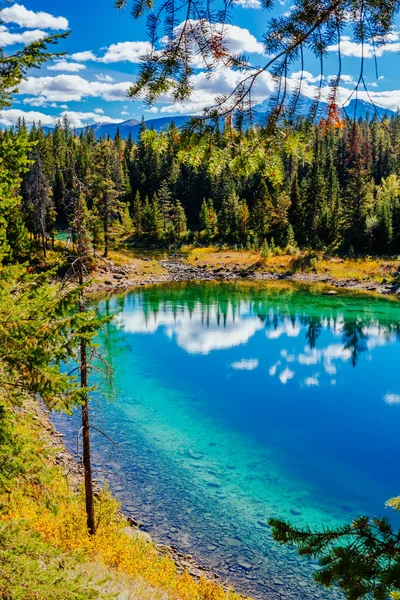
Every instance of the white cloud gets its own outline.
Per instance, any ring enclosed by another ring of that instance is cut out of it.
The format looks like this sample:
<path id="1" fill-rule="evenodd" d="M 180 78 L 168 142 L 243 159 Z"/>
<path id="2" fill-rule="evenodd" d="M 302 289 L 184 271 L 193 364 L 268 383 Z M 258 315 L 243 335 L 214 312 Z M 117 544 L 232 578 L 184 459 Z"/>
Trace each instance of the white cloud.
<path id="1" fill-rule="evenodd" d="M 340 82 L 349 85 L 351 84 L 355 86 L 356 82 L 353 77 L 353 76 L 346 74 L 341 74 L 340 77 Z M 337 74 L 332 74 L 327 77 L 327 81 L 330 83 L 336 80 L 337 78 Z"/>
<path id="2" fill-rule="evenodd" d="M 322 363 L 326 372 L 331 375 L 333 375 L 337 372 L 337 368 L 333 362 L 339 360 L 346 363 L 351 357 L 351 352 L 349 349 L 345 348 L 343 344 L 329 344 L 326 348 L 309 350 L 308 346 L 305 350 L 305 352 L 298 355 L 297 360 L 299 364 L 307 366 Z"/>
<path id="3" fill-rule="evenodd" d="M 387 393 L 384 397 L 384 399 L 386 403 L 391 405 L 400 404 L 400 394 Z"/>
<path id="4" fill-rule="evenodd" d="M 361 58 L 361 57 L 368 58 L 380 57 L 385 53 L 399 52 L 400 48 L 400 43 L 395 41 L 399 37 L 397 33 L 393 32 L 384 40 L 388 43 L 381 43 L 373 44 L 367 42 L 363 44 L 352 41 L 349 36 L 344 36 L 341 38 L 340 49 L 341 55 L 345 56 Z M 338 52 L 339 47 L 338 44 L 334 44 L 327 47 L 327 52 Z"/>
<path id="5" fill-rule="evenodd" d="M 26 45 L 37 41 L 43 38 L 47 35 L 45 31 L 35 29 L 31 31 L 25 31 L 21 33 L 12 33 L 8 31 L 6 27 L 0 25 L 0 46 L 9 46 L 15 44 L 22 44 Z"/>
<path id="6" fill-rule="evenodd" d="M 295 360 L 295 356 L 296 355 L 292 354 L 289 355 L 286 349 L 283 349 L 280 354 L 283 358 L 285 358 L 287 362 L 294 362 Z"/>
<path id="7" fill-rule="evenodd" d="M 300 334 L 301 330 L 301 326 L 297 324 L 293 324 L 290 320 L 285 320 L 282 324 L 270 329 L 265 332 L 268 339 L 277 339 L 283 335 L 287 335 L 289 337 L 296 337 Z"/>
<path id="8" fill-rule="evenodd" d="M 196 354 L 208 354 L 213 351 L 230 348 L 246 343 L 263 325 L 260 319 L 254 317 L 248 318 L 242 318 L 237 315 L 234 320 L 232 309 L 228 311 L 226 326 L 221 327 L 217 310 L 213 308 L 208 316 L 208 328 L 204 329 L 204 322 L 200 304 L 198 304 L 192 313 L 185 308 L 177 315 L 167 312 L 160 312 L 150 317 L 139 311 L 124 315 L 117 315 L 116 320 L 117 325 L 128 332 L 137 333 L 153 333 L 159 328 L 163 328 L 167 336 L 171 338 L 175 337 L 177 344 L 189 353 Z"/>
<path id="9" fill-rule="evenodd" d="M 85 51 L 72 54 L 71 58 L 79 62 L 93 61 L 106 64 L 122 62 L 139 63 L 142 56 L 151 51 L 152 45 L 146 41 L 129 41 L 125 42 L 120 42 L 110 45 L 103 56 L 97 56 L 91 51 Z M 112 81 L 109 75 L 100 74 L 96 77 L 101 81 Z"/>
<path id="10" fill-rule="evenodd" d="M 29 77 L 21 82 L 18 93 L 33 96 L 42 96 L 51 101 L 59 102 L 78 101 L 88 97 L 98 97 L 107 100 L 126 100 L 127 96 L 127 90 L 133 84 L 130 82 L 123 82 L 115 84 L 101 82 L 97 81 L 91 82 L 77 75 L 59 74 L 61 75 L 42 77 Z"/>
<path id="11" fill-rule="evenodd" d="M 26 98 L 23 100 L 23 104 L 24 104 L 36 107 L 44 107 L 49 105 L 48 101 L 45 97 L 41 96 L 37 96 L 39 97 L 32 97 Z"/>
<path id="12" fill-rule="evenodd" d="M 207 106 L 212 106 L 215 102 L 215 97 L 220 94 L 228 94 L 243 80 L 243 73 L 227 68 L 220 68 L 210 77 L 205 72 L 201 72 L 191 77 L 191 82 L 193 86 L 193 92 L 189 101 L 179 104 L 171 104 L 168 96 L 161 98 L 160 101 L 169 104 L 161 107 L 161 113 L 199 114 Z M 274 89 L 275 85 L 271 75 L 266 72 L 262 72 L 259 76 L 255 85 L 253 97 L 255 101 L 261 101 L 268 97 Z"/>
<path id="13" fill-rule="evenodd" d="M 292 379 L 294 377 L 295 373 L 287 367 L 280 373 L 279 378 L 282 384 L 286 384 L 288 380 Z"/>
<path id="14" fill-rule="evenodd" d="M 82 64 L 75 62 L 69 62 L 65 60 L 59 60 L 61 61 L 57 61 L 54 65 L 49 66 L 48 69 L 53 71 L 74 72 L 78 72 L 86 69 L 86 66 Z"/>
<path id="15" fill-rule="evenodd" d="M 239 370 L 245 370 L 250 371 L 255 369 L 258 367 L 259 363 L 258 359 L 241 359 L 243 360 L 232 363 L 231 367 L 234 369 Z"/>
<path id="16" fill-rule="evenodd" d="M 97 59 L 97 58 L 92 51 L 80 51 L 82 52 L 73 53 L 71 56 L 72 59 L 79 62 L 94 61 L 98 60 Z"/>
<path id="17" fill-rule="evenodd" d="M 304 384 L 308 387 L 319 386 L 318 375 L 313 375 L 315 376 L 308 377 L 304 380 Z"/>
<path id="18" fill-rule="evenodd" d="M 113 77 L 107 74 L 100 73 L 95 75 L 96 79 L 101 82 L 105 82 L 110 83 L 114 81 Z"/>
<path id="19" fill-rule="evenodd" d="M 96 108 L 95 110 L 94 108 L 94 112 L 97 114 L 104 114 L 104 110 L 100 108 Z"/>
<path id="20" fill-rule="evenodd" d="M 209 37 L 217 35 L 222 35 L 224 43 L 229 53 L 240 54 L 256 54 L 265 55 L 265 51 L 264 47 L 248 29 L 240 27 L 236 25 L 216 23 L 211 23 L 205 20 L 199 20 L 189 19 L 185 24 L 185 44 L 191 51 L 191 63 L 194 68 L 203 69 L 206 65 L 206 61 L 214 59 L 206 53 L 205 61 L 203 57 L 196 40 L 201 36 Z M 174 36 L 177 37 L 181 35 L 184 23 L 180 23 L 174 30 Z M 168 38 L 164 37 L 159 41 L 164 45 L 168 42 Z M 224 67 L 224 60 L 222 57 L 219 62 L 220 67 Z"/>
<path id="21" fill-rule="evenodd" d="M 291 74 L 291 79 L 295 81 L 300 81 L 300 79 L 308 83 L 319 83 L 323 78 L 324 77 L 320 74 L 314 77 L 310 72 L 302 70 L 304 71 L 300 71 L 292 73 Z"/>
<path id="22" fill-rule="evenodd" d="M 126 111 L 121 111 L 121 115 L 124 116 L 126 116 L 130 114 Z"/>
<path id="23" fill-rule="evenodd" d="M 68 111 L 68 110 L 61 113 L 61 116 L 67 116 L 68 119 L 72 127 L 83 127 L 87 125 L 91 124 L 91 122 L 102 123 L 119 123 L 120 119 L 111 118 L 105 115 L 100 115 L 95 112 L 90 112 Z"/>
<path id="24" fill-rule="evenodd" d="M 43 125 L 53 125 L 56 123 L 56 119 L 53 117 L 44 113 L 39 112 L 35 111 L 28 111 L 28 112 L 18 109 L 9 109 L 7 110 L 3 110 L 0 114 L 0 123 L 6 126 L 11 126 L 18 122 L 18 118 L 24 118 L 26 123 L 30 125 L 34 122 L 38 123 L 40 120 Z"/>
<path id="25" fill-rule="evenodd" d="M 22 27 L 33 28 L 40 27 L 45 29 L 66 30 L 68 29 L 68 20 L 63 17 L 57 17 L 45 12 L 35 12 L 27 9 L 22 5 L 17 3 L 2 9 L 1 16 L 2 21 L 6 23 L 15 23 Z"/>
<path id="26" fill-rule="evenodd" d="M 295 8 L 296 8 L 295 5 L 291 5 L 288 10 L 283 13 L 282 16 L 285 17 L 289 17 Z"/>
<path id="27" fill-rule="evenodd" d="M 278 361 L 278 362 L 270 367 L 269 372 L 270 376 L 275 376 L 276 372 L 277 372 L 277 368 L 281 365 L 281 361 Z"/>
<path id="28" fill-rule="evenodd" d="M 137 41 L 131 42 L 120 42 L 110 45 L 104 56 L 97 58 L 97 62 L 106 63 L 128 62 L 133 63 L 139 63 L 142 56 L 151 51 L 152 46 L 149 42 Z"/>
<path id="29" fill-rule="evenodd" d="M 70 122 L 73 127 L 82 127 L 93 122 L 119 123 L 120 119 L 114 119 L 105 115 L 100 116 L 94 112 L 78 112 L 65 110 L 60 115 L 56 116 L 48 115 L 38 111 L 24 111 L 20 109 L 9 109 L 7 110 L 3 110 L 0 115 L 0 124 L 7 126 L 11 126 L 18 122 L 18 118 L 24 118 L 27 125 L 40 122 L 44 125 L 53 126 L 65 115 L 67 116 Z"/>
<path id="30" fill-rule="evenodd" d="M 233 0 L 233 4 L 239 6 L 243 8 L 256 9 L 261 9 L 262 7 L 260 0 Z"/>

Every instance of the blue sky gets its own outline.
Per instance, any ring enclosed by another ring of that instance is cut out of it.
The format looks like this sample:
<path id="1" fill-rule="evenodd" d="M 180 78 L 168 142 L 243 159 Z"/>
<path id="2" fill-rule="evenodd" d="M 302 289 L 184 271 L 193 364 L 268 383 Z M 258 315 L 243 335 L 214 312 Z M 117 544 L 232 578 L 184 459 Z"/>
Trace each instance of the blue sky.
<path id="1" fill-rule="evenodd" d="M 168 96 L 152 108 L 147 107 L 140 101 L 131 101 L 125 93 L 136 73 L 140 57 L 148 46 L 145 22 L 132 19 L 129 9 L 120 12 L 115 9 L 112 0 L 71 0 L 67 3 L 59 3 L 52 0 L 19 0 L 5 7 L 1 14 L 4 23 L 0 27 L 0 43 L 8 53 L 15 52 L 23 44 L 43 36 L 45 32 L 71 30 L 70 36 L 59 44 L 59 50 L 67 53 L 66 57 L 33 71 L 21 85 L 12 107 L 3 111 L 0 116 L 0 124 L 7 125 L 14 123 L 19 116 L 24 116 L 28 123 L 40 120 L 47 125 L 52 125 L 65 113 L 75 127 L 96 122 L 118 122 L 143 116 L 147 119 L 170 115 L 199 113 L 205 105 L 210 105 L 217 94 L 229 92 L 241 76 L 222 65 L 212 80 L 207 79 L 200 65 L 194 78 L 194 94 L 186 105 L 173 104 Z M 372 48 L 368 45 L 364 47 L 366 79 L 370 95 L 378 105 L 395 110 L 400 106 L 400 82 L 397 76 L 400 64 L 400 33 L 395 29 L 386 45 L 378 50 L 378 77 L 376 76 Z M 253 64 L 263 64 L 267 60 L 260 40 L 271 15 L 260 8 L 258 0 L 237 0 L 238 4 L 232 12 L 232 23 L 228 30 L 228 43 L 229 47 L 248 56 Z M 361 49 L 349 36 L 342 41 L 343 64 L 340 97 L 344 103 L 354 88 L 354 80 L 359 74 Z M 312 98 L 319 75 L 319 64 L 313 56 L 307 54 L 305 64 L 305 83 L 302 91 Z M 269 96 L 273 88 L 271 77 L 266 72 L 257 84 L 255 101 L 260 102 Z M 337 72 L 337 51 L 332 45 L 324 65 L 324 82 Z M 290 10 L 291 0 L 277 0 L 274 14 Z M 300 73 L 295 65 L 289 79 L 289 85 L 294 85 Z M 359 97 L 367 100 L 367 92 L 360 92 Z"/>

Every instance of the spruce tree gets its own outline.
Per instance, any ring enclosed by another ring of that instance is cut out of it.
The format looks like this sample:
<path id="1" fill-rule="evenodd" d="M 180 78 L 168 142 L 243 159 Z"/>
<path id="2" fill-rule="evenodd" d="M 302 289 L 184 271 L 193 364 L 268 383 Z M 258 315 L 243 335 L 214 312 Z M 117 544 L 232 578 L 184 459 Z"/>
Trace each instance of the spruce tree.
<path id="1" fill-rule="evenodd" d="M 142 203 L 139 191 L 137 191 L 135 197 L 132 210 L 132 220 L 135 231 L 137 235 L 141 234 L 142 230 L 143 214 L 143 210 Z"/>

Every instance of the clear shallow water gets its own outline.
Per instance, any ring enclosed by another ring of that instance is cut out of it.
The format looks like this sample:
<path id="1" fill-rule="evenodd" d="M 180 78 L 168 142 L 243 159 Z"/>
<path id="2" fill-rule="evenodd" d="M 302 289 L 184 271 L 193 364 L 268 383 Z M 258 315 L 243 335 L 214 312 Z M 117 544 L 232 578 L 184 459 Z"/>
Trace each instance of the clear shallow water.
<path id="1" fill-rule="evenodd" d="M 384 500 L 400 493 L 396 477 L 400 456 L 396 441 L 400 423 L 400 303 L 348 293 L 332 296 L 290 285 L 189 283 L 154 287 L 102 302 L 99 310 L 116 315 L 101 341 L 105 356 L 114 367 L 114 400 L 106 399 L 107 385 L 101 383 L 93 405 L 93 422 L 119 443 L 117 453 L 103 437 L 93 434 L 93 447 L 98 479 L 107 476 L 125 511 L 141 521 L 157 540 L 177 546 L 237 585 L 240 590 L 261 598 L 307 598 L 332 597 L 336 594 L 313 585 L 309 577 L 316 565 L 273 543 L 266 521 L 271 516 L 287 518 L 298 524 L 333 526 L 360 514 L 385 513 Z M 55 416 L 57 427 L 66 433 L 67 442 L 74 452 L 80 416 Z"/>

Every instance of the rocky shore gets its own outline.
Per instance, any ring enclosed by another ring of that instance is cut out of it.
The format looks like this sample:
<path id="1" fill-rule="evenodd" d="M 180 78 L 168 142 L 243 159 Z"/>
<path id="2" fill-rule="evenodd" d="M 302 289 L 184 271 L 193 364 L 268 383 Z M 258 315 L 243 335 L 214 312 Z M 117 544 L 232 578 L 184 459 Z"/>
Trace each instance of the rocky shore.
<path id="1" fill-rule="evenodd" d="M 51 420 L 49 413 L 42 404 L 35 403 L 34 408 L 36 415 L 34 417 L 40 425 L 43 431 L 43 436 L 46 440 L 48 444 L 53 450 L 56 464 L 61 467 L 64 475 L 70 488 L 75 494 L 82 488 L 84 474 L 82 465 L 79 457 L 73 455 L 65 446 L 63 440 L 64 435 L 56 430 Z M 126 534 L 132 536 L 138 536 L 145 539 L 149 543 L 153 544 L 160 554 L 169 556 L 174 562 L 179 573 L 186 571 L 193 577 L 198 579 L 203 576 L 209 580 L 218 581 L 219 585 L 225 588 L 232 587 L 229 582 L 221 581 L 219 575 L 214 573 L 209 569 L 199 564 L 191 555 L 183 553 L 176 547 L 154 542 L 150 534 L 142 529 L 140 523 L 131 517 L 124 515 L 121 510 L 121 516 L 125 517 L 128 525 L 125 529 Z M 100 489 L 97 481 L 94 481 L 95 496 Z"/>
<path id="2" fill-rule="evenodd" d="M 135 259 L 135 264 L 129 264 L 122 266 L 116 266 L 112 261 L 108 261 L 101 267 L 89 289 L 91 295 L 106 295 L 124 292 L 131 288 L 165 282 L 202 281 L 232 281 L 243 280 L 266 281 L 291 281 L 296 283 L 313 284 L 325 284 L 333 289 L 329 292 L 335 294 L 335 288 L 346 290 L 373 292 L 386 295 L 400 293 L 400 284 L 384 280 L 380 283 L 372 279 L 361 281 L 357 279 L 336 279 L 328 275 L 301 272 L 295 273 L 276 273 L 240 267 L 235 265 L 231 266 L 222 265 L 211 269 L 200 266 L 191 265 L 181 256 L 173 256 L 167 259 L 158 261 L 159 268 L 155 274 L 150 271 L 144 276 L 137 267 L 138 261 L 152 262 L 148 258 Z"/>

